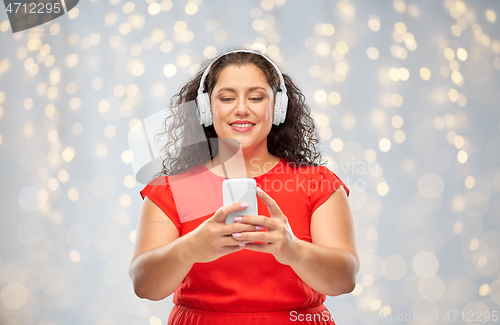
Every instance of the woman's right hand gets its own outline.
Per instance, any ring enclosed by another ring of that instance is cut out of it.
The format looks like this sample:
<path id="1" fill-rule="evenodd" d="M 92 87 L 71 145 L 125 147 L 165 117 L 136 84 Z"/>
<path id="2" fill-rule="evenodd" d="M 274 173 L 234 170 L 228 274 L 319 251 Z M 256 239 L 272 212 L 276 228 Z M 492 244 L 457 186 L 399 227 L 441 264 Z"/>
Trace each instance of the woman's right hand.
<path id="1" fill-rule="evenodd" d="M 223 206 L 217 210 L 213 216 L 203 222 L 194 230 L 183 236 L 188 244 L 189 259 L 194 263 L 204 263 L 212 261 L 230 253 L 243 249 L 242 245 L 246 242 L 234 238 L 232 234 L 251 231 L 261 231 L 254 226 L 237 222 L 230 224 L 225 224 L 226 216 L 232 213 L 245 210 L 248 204 L 240 201 Z"/>

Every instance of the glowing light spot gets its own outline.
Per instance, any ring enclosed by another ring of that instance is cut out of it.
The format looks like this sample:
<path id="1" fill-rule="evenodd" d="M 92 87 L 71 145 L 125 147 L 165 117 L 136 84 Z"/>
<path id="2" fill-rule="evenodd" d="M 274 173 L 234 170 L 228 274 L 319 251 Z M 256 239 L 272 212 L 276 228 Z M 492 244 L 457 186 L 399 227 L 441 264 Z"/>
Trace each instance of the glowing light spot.
<path id="1" fill-rule="evenodd" d="M 337 43 L 335 48 L 337 51 L 338 52 L 342 54 L 346 54 L 349 50 L 349 47 L 347 43 L 343 41 L 341 41 Z"/>
<path id="2" fill-rule="evenodd" d="M 343 148 L 343 142 L 342 140 L 338 138 L 334 138 L 330 143 L 330 148 L 335 152 L 340 152 Z"/>
<path id="3" fill-rule="evenodd" d="M 346 2 L 342 1 L 338 3 L 337 7 L 341 13 L 345 15 L 345 16 L 352 17 L 355 15 L 355 7 L 350 4 Z"/>
<path id="4" fill-rule="evenodd" d="M 131 24 L 127 23 L 122 23 L 119 28 L 119 32 L 121 35 L 125 35 L 129 34 L 132 28 Z"/>
<path id="5" fill-rule="evenodd" d="M 261 19 L 257 19 L 252 22 L 252 28 L 256 31 L 260 31 L 264 30 L 265 26 L 265 24 L 264 20 Z"/>
<path id="6" fill-rule="evenodd" d="M 316 48 L 316 52 L 317 51 L 319 55 L 323 56 L 327 56 L 330 52 L 330 48 L 328 44 L 326 43 L 319 43 Z"/>
<path id="7" fill-rule="evenodd" d="M 161 325 L 163 324 L 162 320 L 158 317 L 156 316 L 151 316 L 149 319 L 149 325 Z"/>
<path id="8" fill-rule="evenodd" d="M 395 22 L 395 31 L 399 34 L 403 35 L 406 31 L 406 26 L 405 24 L 401 22 L 397 22 L 396 24 Z"/>
<path id="9" fill-rule="evenodd" d="M 379 31 L 380 29 L 380 17 L 375 15 L 373 15 L 369 17 L 368 26 L 370 30 L 375 31 Z"/>
<path id="10" fill-rule="evenodd" d="M 327 24 L 323 24 L 321 27 L 321 32 L 326 36 L 330 36 L 334 34 L 335 33 L 335 29 L 334 26 L 328 23 Z"/>
<path id="11" fill-rule="evenodd" d="M 188 15 L 194 15 L 198 10 L 198 5 L 194 3 L 188 3 L 185 7 L 185 13 Z"/>
<path id="12" fill-rule="evenodd" d="M 261 9 L 257 7 L 255 7 L 251 9 L 249 13 L 251 18 L 256 19 L 261 18 L 263 13 Z"/>
<path id="13" fill-rule="evenodd" d="M 467 189 L 469 189 L 473 188 L 475 184 L 475 180 L 474 177 L 473 177 L 469 175 L 465 180 L 465 184 L 464 184 Z"/>
<path id="14" fill-rule="evenodd" d="M 98 157 L 105 157 L 108 153 L 109 150 L 108 149 L 106 145 L 101 143 L 102 144 L 98 144 L 95 149 L 95 152 Z"/>
<path id="15" fill-rule="evenodd" d="M 105 24 L 108 26 L 110 26 L 116 23 L 118 17 L 116 13 L 108 13 L 105 17 Z"/>
<path id="16" fill-rule="evenodd" d="M 135 9 L 135 4 L 132 2 L 127 2 L 123 5 L 122 9 L 125 14 L 129 14 L 133 12 Z"/>
<path id="17" fill-rule="evenodd" d="M 435 275 L 439 267 L 439 262 L 435 255 L 429 252 L 424 251 L 419 253 L 414 256 L 412 263 L 412 267 L 414 272 L 419 276 L 423 278 L 428 278 Z"/>
<path id="18" fill-rule="evenodd" d="M 399 94 L 393 94 L 391 97 L 391 104 L 396 107 L 400 107 L 403 103 L 403 97 Z"/>
<path id="19" fill-rule="evenodd" d="M 388 194 L 389 192 L 389 186 L 386 182 L 382 182 L 377 185 L 377 192 L 380 196 L 384 196 Z"/>
<path id="20" fill-rule="evenodd" d="M 70 260 L 76 263 L 80 261 L 81 259 L 80 253 L 76 250 L 72 250 L 69 252 L 69 256 Z"/>
<path id="21" fill-rule="evenodd" d="M 68 17 L 71 19 L 76 19 L 78 17 L 79 13 L 79 9 L 75 7 L 68 12 Z"/>
<path id="22" fill-rule="evenodd" d="M 462 222 L 458 221 L 456 222 L 455 222 L 452 228 L 453 232 L 456 234 L 457 234 L 461 233 L 463 229 L 463 225 Z"/>
<path id="23" fill-rule="evenodd" d="M 464 164 L 468 159 L 468 155 L 466 151 L 462 150 L 460 150 L 457 155 L 457 159 L 459 163 Z"/>
<path id="24" fill-rule="evenodd" d="M 488 21 L 492 23 L 494 23 L 496 20 L 496 14 L 493 10 L 489 9 L 487 11 L 486 9 L 486 14 L 485 14 Z"/>
<path id="25" fill-rule="evenodd" d="M 151 15 L 157 15 L 161 10 L 162 9 L 160 4 L 156 3 L 151 3 L 148 7 L 148 13 Z"/>
<path id="26" fill-rule="evenodd" d="M 397 0 L 393 2 L 393 6 L 396 11 L 400 13 L 403 13 L 405 11 L 406 7 L 405 2 L 401 0 Z"/>
<path id="27" fill-rule="evenodd" d="M 27 301 L 29 297 L 29 293 L 27 288 L 21 283 L 14 282 L 6 285 L 3 288 L 0 294 L 1 299 L 6 308 L 12 310 L 16 310 L 24 306 Z"/>
<path id="28" fill-rule="evenodd" d="M 465 61 L 467 59 L 468 55 L 467 51 L 465 49 L 461 48 L 460 47 L 457 51 L 457 56 L 461 61 Z"/>
<path id="29" fill-rule="evenodd" d="M 104 133 L 107 138 L 113 138 L 115 136 L 116 132 L 116 128 L 112 125 L 107 125 L 104 130 Z"/>
<path id="30" fill-rule="evenodd" d="M 120 204 L 124 207 L 128 207 L 130 206 L 132 201 L 130 196 L 127 194 L 122 194 L 119 199 Z"/>
<path id="31" fill-rule="evenodd" d="M 390 140 L 386 138 L 383 138 L 379 140 L 379 148 L 382 152 L 386 152 L 390 150 L 391 146 L 391 142 Z"/>
<path id="32" fill-rule="evenodd" d="M 122 153 L 121 157 L 122 161 L 127 164 L 128 164 L 132 163 L 133 159 L 133 154 L 130 150 L 126 150 Z"/>
<path id="33" fill-rule="evenodd" d="M 136 184 L 136 180 L 134 176 L 132 175 L 127 175 L 124 179 L 124 185 L 128 188 L 133 188 Z"/>
<path id="34" fill-rule="evenodd" d="M 75 149 L 71 146 L 69 146 L 65 148 L 62 153 L 62 157 L 64 161 L 69 162 L 74 158 L 75 154 Z"/>
<path id="35" fill-rule="evenodd" d="M 486 295 L 490 294 L 491 290 L 490 286 L 487 284 L 483 284 L 479 289 L 479 294 L 484 297 L 484 296 L 488 296 Z"/>
<path id="36" fill-rule="evenodd" d="M 328 96 L 328 100 L 330 104 L 335 105 L 336 105 L 340 104 L 341 100 L 341 95 L 337 92 L 331 92 Z"/>
<path id="37" fill-rule="evenodd" d="M 376 300 L 372 300 L 369 306 L 370 310 L 375 311 L 379 310 L 381 308 L 382 304 L 381 300 L 379 299 L 374 299 Z"/>
<path id="38" fill-rule="evenodd" d="M 137 231 L 135 230 L 131 231 L 129 234 L 129 238 L 132 243 L 135 243 L 136 239 L 136 237 Z"/>
<path id="39" fill-rule="evenodd" d="M 420 78 L 422 78 L 422 79 L 427 81 L 428 80 L 431 78 L 431 72 L 428 68 L 424 67 L 420 69 Z"/>
<path id="40" fill-rule="evenodd" d="M 143 64 L 141 63 L 137 63 L 133 65 L 132 70 L 132 74 L 135 76 L 140 76 L 145 72 L 145 68 Z"/>
<path id="41" fill-rule="evenodd" d="M 378 59 L 379 55 L 379 53 L 378 49 L 374 47 L 371 47 L 367 49 L 367 55 L 369 59 L 374 60 Z"/>
<path id="42" fill-rule="evenodd" d="M 105 113 L 110 109 L 110 104 L 108 100 L 104 99 L 98 103 L 98 108 L 99 112 L 104 114 Z"/>
<path id="43" fill-rule="evenodd" d="M 309 74 L 314 78 L 318 78 L 320 77 L 322 73 L 322 69 L 318 65 L 314 65 L 309 68 Z"/>
<path id="44" fill-rule="evenodd" d="M 77 189 L 75 188 L 70 188 L 67 193 L 68 197 L 71 201 L 77 201 L 79 197 L 79 193 Z"/>
<path id="45" fill-rule="evenodd" d="M 54 105 L 50 104 L 46 106 L 45 107 L 45 115 L 47 115 L 47 117 L 51 117 L 55 115 L 56 113 L 56 107 L 55 109 Z"/>
<path id="46" fill-rule="evenodd" d="M 163 70 L 164 75 L 169 78 L 174 76 L 176 74 L 177 70 L 176 66 L 173 64 L 166 64 Z"/>
<path id="47" fill-rule="evenodd" d="M 314 96 L 315 101 L 319 103 L 323 103 L 326 102 L 327 98 L 328 97 L 326 92 L 324 90 L 320 89 L 319 89 L 315 91 Z"/>
<path id="48" fill-rule="evenodd" d="M 398 129 L 402 127 L 404 122 L 403 118 L 399 115 L 394 115 L 392 118 L 391 122 L 393 126 L 393 127 Z"/>
<path id="49" fill-rule="evenodd" d="M 454 102 L 458 101 L 459 95 L 458 91 L 455 89 L 450 89 L 448 93 L 448 98 L 449 96 L 450 101 Z"/>
<path id="50" fill-rule="evenodd" d="M 169 53 L 173 48 L 173 43 L 169 41 L 163 41 L 160 46 L 160 50 L 164 53 Z"/>
<path id="51" fill-rule="evenodd" d="M 73 67 L 77 65 L 79 59 L 77 54 L 72 54 L 68 56 L 66 60 L 66 64 L 70 67 Z"/>
<path id="52" fill-rule="evenodd" d="M 459 25 L 453 25 L 451 26 L 451 30 L 452 34 L 456 37 L 459 37 L 461 35 L 462 31 L 462 30 Z"/>
<path id="53" fill-rule="evenodd" d="M 168 11 L 173 7 L 173 3 L 172 2 L 168 0 L 165 0 L 161 2 L 161 8 L 163 12 Z"/>

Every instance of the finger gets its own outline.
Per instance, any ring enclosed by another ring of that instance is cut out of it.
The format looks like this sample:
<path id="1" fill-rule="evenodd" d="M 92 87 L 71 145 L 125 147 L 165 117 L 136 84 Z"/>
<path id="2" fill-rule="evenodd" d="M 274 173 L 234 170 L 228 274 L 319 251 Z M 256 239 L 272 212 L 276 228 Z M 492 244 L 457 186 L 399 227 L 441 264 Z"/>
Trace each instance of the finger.
<path id="1" fill-rule="evenodd" d="M 230 236 L 234 233 L 245 232 L 260 231 L 264 228 L 256 228 L 256 226 L 252 224 L 249 224 L 237 222 L 235 223 L 221 226 L 224 228 L 223 233 L 225 235 Z"/>
<path id="2" fill-rule="evenodd" d="M 273 229 L 277 228 L 276 227 L 276 220 L 273 219 L 266 216 L 260 215 L 241 215 L 241 220 L 237 223 L 250 224 L 254 226 L 260 226 L 264 228 Z"/>
<path id="3" fill-rule="evenodd" d="M 271 248 L 270 244 L 266 243 L 257 243 L 249 242 L 251 243 L 247 243 L 242 247 L 245 249 L 260 252 L 264 252 L 269 253 Z"/>
<path id="4" fill-rule="evenodd" d="M 248 206 L 248 202 L 238 201 L 240 202 L 235 202 L 221 207 L 217 210 L 213 216 L 213 220 L 220 223 L 225 223 L 225 218 L 226 220 L 227 215 L 231 214 L 231 213 L 245 210 Z"/>
<path id="5" fill-rule="evenodd" d="M 234 237 L 230 235 L 228 236 L 223 237 L 219 243 L 222 247 L 226 247 L 237 246 L 243 243 L 249 243 L 252 241 L 248 241 L 238 240 L 239 239 Z"/>
<path id="6" fill-rule="evenodd" d="M 233 233 L 232 236 L 235 240 L 242 242 L 258 242 L 271 243 L 275 240 L 273 235 L 265 231 L 261 232 L 247 232 Z"/>
<path id="7" fill-rule="evenodd" d="M 261 198 L 268 208 L 271 217 L 276 217 L 282 215 L 281 209 L 279 207 L 274 199 L 272 198 L 265 192 L 259 187 L 257 187 L 257 191 L 256 191 L 259 198 Z"/>

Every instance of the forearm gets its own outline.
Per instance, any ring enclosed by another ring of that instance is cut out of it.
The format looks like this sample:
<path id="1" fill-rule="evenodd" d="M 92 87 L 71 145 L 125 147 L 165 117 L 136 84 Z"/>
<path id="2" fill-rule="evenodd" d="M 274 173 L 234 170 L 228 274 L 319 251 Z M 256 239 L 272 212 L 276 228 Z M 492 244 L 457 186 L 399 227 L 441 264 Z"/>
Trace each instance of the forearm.
<path id="1" fill-rule="evenodd" d="M 181 283 L 191 268 L 194 262 L 189 259 L 186 237 L 180 237 L 166 245 L 152 249 L 141 254 L 131 262 L 129 272 L 132 279 L 135 292 L 138 297 L 153 300 L 161 300 L 173 293 Z"/>
<path id="2" fill-rule="evenodd" d="M 345 250 L 335 248 L 316 245 L 302 240 L 297 241 L 298 246 L 296 258 L 289 265 L 303 281 L 312 288 L 320 293 L 333 296 L 351 292 L 354 288 L 356 275 L 359 268 L 359 263 L 355 255 Z"/>

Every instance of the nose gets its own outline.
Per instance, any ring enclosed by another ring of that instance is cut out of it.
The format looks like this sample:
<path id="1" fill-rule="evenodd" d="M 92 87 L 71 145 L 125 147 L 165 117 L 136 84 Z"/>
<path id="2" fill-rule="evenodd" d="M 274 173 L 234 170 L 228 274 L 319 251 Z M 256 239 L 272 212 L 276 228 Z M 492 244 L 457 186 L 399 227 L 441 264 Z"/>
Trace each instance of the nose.
<path id="1" fill-rule="evenodd" d="M 240 96 L 240 97 L 237 102 L 237 104 L 235 108 L 235 114 L 242 116 L 247 115 L 249 114 L 249 110 L 246 102 L 244 96 Z"/>

